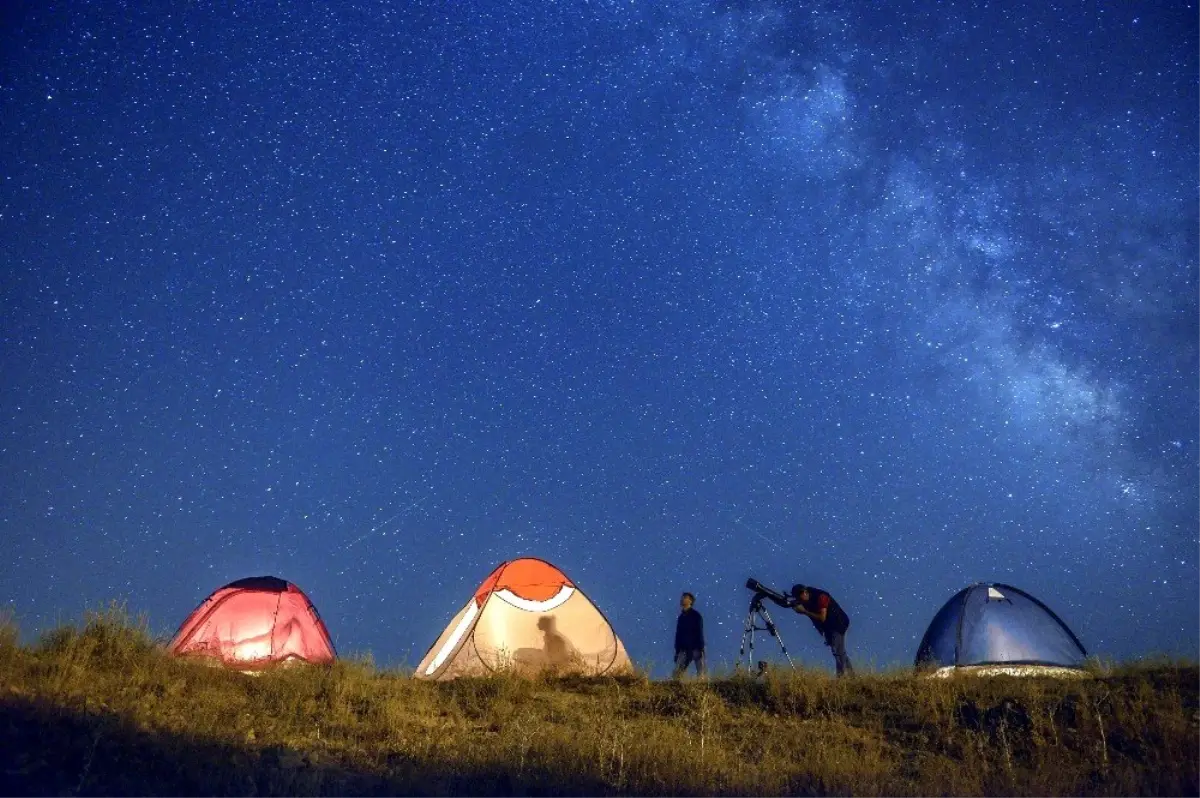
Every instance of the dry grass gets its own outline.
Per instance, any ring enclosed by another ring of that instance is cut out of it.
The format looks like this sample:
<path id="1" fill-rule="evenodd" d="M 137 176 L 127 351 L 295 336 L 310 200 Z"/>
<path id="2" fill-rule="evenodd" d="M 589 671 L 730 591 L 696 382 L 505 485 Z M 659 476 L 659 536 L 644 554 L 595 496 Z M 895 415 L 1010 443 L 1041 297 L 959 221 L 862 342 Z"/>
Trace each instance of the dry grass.
<path id="1" fill-rule="evenodd" d="M 143 626 L 112 610 L 89 616 L 83 628 L 60 627 L 33 647 L 20 647 L 12 621 L 0 622 L 0 768 L 6 792 L 21 794 L 529 794 L 1196 795 L 1198 790 L 1198 671 L 1194 663 L 1163 662 L 1097 666 L 1095 679 L 1067 681 L 1011 678 L 927 680 L 898 672 L 838 681 L 820 673 L 772 674 L 769 679 L 727 678 L 705 683 L 655 682 L 645 678 L 466 679 L 435 685 L 377 669 L 366 659 L 328 667 L 285 669 L 254 678 L 164 656 Z"/>

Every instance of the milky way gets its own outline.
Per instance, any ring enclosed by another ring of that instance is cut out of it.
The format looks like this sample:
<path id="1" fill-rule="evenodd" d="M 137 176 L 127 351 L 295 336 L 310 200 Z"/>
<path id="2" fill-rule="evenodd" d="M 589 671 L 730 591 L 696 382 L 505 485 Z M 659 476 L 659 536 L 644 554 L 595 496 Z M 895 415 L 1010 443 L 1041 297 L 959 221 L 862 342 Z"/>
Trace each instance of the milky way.
<path id="1" fill-rule="evenodd" d="M 413 665 L 496 563 L 527 554 L 556 563 L 605 611 L 636 661 L 661 667 L 669 658 L 678 592 L 696 592 L 715 665 L 736 657 L 751 576 L 783 589 L 797 581 L 827 587 L 851 613 L 850 655 L 880 667 L 909 662 L 932 615 L 957 590 L 978 580 L 1009 582 L 1043 599 L 1069 623 L 1092 653 L 1114 658 L 1198 651 L 1198 572 L 1197 17 L 1195 6 L 976 9 L 973 4 L 886 5 L 618 2 L 582 4 L 345 4 L 325 9 L 25 6 L 6 12 L 0 46 L 0 251 L 4 258 L 0 445 L 0 595 L 30 636 L 114 599 L 167 635 L 210 590 L 240 577 L 271 573 L 298 583 L 318 605 L 343 653 L 371 651 L 380 663 Z M 809 626 L 777 617 L 793 654 L 820 668 L 832 665 Z"/>

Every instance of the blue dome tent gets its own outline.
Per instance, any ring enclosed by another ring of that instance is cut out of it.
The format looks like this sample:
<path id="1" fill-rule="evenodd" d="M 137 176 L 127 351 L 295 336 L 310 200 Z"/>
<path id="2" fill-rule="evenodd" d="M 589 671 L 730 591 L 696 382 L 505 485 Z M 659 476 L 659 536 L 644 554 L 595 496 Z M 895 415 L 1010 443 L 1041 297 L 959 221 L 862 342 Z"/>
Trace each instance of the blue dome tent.
<path id="1" fill-rule="evenodd" d="M 936 668 L 948 672 L 963 668 L 991 668 L 1023 673 L 1041 672 L 1047 669 L 1080 669 L 1087 655 L 1083 645 L 1065 623 L 1041 601 L 1015 587 L 997 583 L 978 583 L 961 590 L 948 601 L 933 618 L 918 648 L 915 663 L 918 668 Z"/>

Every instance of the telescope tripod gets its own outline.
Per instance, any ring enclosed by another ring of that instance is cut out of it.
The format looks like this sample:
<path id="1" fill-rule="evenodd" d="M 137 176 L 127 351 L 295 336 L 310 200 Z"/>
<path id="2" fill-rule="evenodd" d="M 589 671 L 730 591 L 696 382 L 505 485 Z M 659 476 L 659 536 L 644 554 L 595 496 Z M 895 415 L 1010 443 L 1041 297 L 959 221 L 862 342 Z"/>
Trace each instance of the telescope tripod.
<path id="1" fill-rule="evenodd" d="M 782 639 L 779 635 L 776 626 L 767 610 L 763 605 L 763 595 L 757 595 L 751 603 L 745 622 L 737 666 L 741 667 L 743 658 L 745 658 L 748 672 L 754 663 L 754 637 L 756 631 L 765 631 L 777 640 L 783 654 L 793 670 L 795 666 Z M 765 668 L 765 663 L 759 663 L 759 673 L 763 672 Z M 759 620 L 763 622 L 763 626 L 758 625 Z"/>

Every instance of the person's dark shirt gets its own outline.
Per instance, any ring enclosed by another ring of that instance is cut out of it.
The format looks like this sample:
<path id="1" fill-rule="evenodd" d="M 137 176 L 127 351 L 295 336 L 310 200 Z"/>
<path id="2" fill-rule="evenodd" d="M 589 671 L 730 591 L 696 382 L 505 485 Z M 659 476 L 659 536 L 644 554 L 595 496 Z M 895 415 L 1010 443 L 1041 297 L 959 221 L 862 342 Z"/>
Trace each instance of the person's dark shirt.
<path id="1" fill-rule="evenodd" d="M 703 623 L 701 614 L 692 607 L 681 612 L 678 618 L 675 639 L 675 652 L 703 650 L 705 646 L 703 632 Z"/>
<path id="2" fill-rule="evenodd" d="M 810 612 L 819 614 L 822 609 L 826 609 L 826 619 L 824 623 L 810 617 L 817 630 L 823 635 L 827 635 L 832 632 L 845 633 L 850 625 L 850 620 L 847 614 L 833 598 L 825 591 L 815 588 L 810 588 L 808 601 L 797 602 L 803 607 Z"/>

